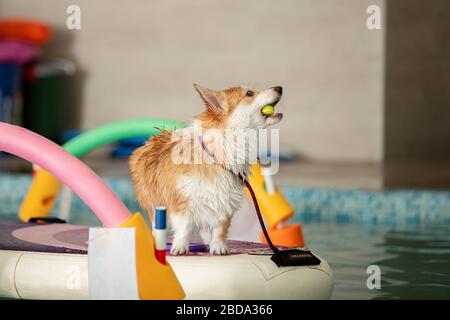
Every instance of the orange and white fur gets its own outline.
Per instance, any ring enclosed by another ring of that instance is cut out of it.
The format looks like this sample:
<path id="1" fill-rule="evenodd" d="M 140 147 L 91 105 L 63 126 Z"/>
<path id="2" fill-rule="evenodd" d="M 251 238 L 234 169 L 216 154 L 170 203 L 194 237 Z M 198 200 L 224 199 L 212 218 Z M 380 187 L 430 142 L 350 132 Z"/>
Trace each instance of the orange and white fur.
<path id="1" fill-rule="evenodd" d="M 199 232 L 204 242 L 209 245 L 210 253 L 219 255 L 228 254 L 226 239 L 233 214 L 239 207 L 243 192 L 243 184 L 238 175 L 247 175 L 249 171 L 248 155 L 244 161 L 230 161 L 230 155 L 236 152 L 236 144 L 233 139 L 223 139 L 226 133 L 238 129 L 258 130 L 279 122 L 282 118 L 282 114 L 263 115 L 261 109 L 267 105 L 274 105 L 280 100 L 282 93 L 281 87 L 273 87 L 262 91 L 241 87 L 234 87 L 221 91 L 211 90 L 198 85 L 194 85 L 207 109 L 194 119 L 202 125 L 202 136 L 195 136 L 194 125 L 171 132 L 162 130 L 160 135 L 154 136 L 132 154 L 129 161 L 130 169 L 138 202 L 143 209 L 149 212 L 150 218 L 153 219 L 153 208 L 162 205 L 167 207 L 170 225 L 173 232 L 173 236 L 171 253 L 177 255 L 188 254 L 190 237 L 195 232 Z M 187 146 L 191 152 L 189 160 L 182 163 L 173 163 L 173 152 Z M 186 137 L 183 139 L 174 139 L 173 134 Z M 193 160 L 198 156 L 204 160 L 199 163 Z M 256 146 L 249 146 L 255 153 Z"/>

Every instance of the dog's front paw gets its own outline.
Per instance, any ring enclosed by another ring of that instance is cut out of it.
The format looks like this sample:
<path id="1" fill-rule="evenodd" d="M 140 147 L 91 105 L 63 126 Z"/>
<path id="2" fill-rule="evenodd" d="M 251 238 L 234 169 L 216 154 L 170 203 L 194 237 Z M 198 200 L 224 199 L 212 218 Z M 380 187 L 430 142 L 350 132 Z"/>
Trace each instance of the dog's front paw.
<path id="1" fill-rule="evenodd" d="M 222 242 L 211 242 L 210 245 L 210 254 L 215 255 L 227 255 L 229 252 L 229 250 L 226 244 Z"/>
<path id="2" fill-rule="evenodd" d="M 188 255 L 189 253 L 189 245 L 172 245 L 170 252 L 173 255 Z"/>

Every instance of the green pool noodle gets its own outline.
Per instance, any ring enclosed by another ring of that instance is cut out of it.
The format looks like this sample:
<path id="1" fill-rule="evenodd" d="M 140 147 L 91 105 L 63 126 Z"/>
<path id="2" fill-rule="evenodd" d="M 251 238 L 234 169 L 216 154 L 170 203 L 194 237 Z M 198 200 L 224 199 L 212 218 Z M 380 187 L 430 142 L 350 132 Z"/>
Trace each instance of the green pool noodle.
<path id="1" fill-rule="evenodd" d="M 140 136 L 151 136 L 159 133 L 160 129 L 171 131 L 187 126 L 184 123 L 172 120 L 149 118 L 145 119 L 135 119 L 115 122 L 93 129 L 87 131 L 75 137 L 63 145 L 63 148 L 70 153 L 79 158 L 100 147 L 120 140 Z"/>

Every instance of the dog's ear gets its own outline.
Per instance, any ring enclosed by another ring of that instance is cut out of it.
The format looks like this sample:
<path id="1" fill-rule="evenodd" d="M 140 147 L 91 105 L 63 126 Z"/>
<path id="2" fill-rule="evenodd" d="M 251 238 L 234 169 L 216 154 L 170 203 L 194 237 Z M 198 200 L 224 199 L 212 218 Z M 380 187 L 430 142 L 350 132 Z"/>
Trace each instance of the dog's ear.
<path id="1" fill-rule="evenodd" d="M 224 112 L 226 108 L 226 100 L 222 92 L 217 91 L 209 89 L 208 89 L 197 84 L 194 84 L 194 88 L 199 94 L 206 107 L 212 111 L 219 114 L 224 113 Z"/>

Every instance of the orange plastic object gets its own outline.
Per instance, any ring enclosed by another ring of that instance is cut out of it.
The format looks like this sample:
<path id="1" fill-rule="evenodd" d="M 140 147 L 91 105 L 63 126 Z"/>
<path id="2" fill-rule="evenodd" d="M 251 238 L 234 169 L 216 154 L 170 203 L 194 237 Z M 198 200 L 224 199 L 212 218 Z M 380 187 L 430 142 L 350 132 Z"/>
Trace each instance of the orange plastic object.
<path id="1" fill-rule="evenodd" d="M 288 201 L 284 197 L 278 189 L 278 187 L 274 194 L 270 194 L 265 191 L 264 182 L 264 177 L 261 173 L 261 166 L 258 164 L 254 164 L 251 169 L 251 174 L 249 178 L 249 182 L 253 189 L 262 214 L 267 223 L 272 227 L 283 221 L 290 219 L 293 216 L 294 210 Z M 245 193 L 251 198 L 247 189 L 245 189 Z"/>
<path id="2" fill-rule="evenodd" d="M 294 209 L 277 188 L 275 194 L 270 194 L 265 190 L 264 181 L 264 177 L 261 171 L 261 166 L 258 164 L 254 164 L 251 169 L 251 174 L 249 178 L 249 182 L 254 191 L 261 212 L 269 227 L 268 229 L 269 235 L 273 243 L 276 245 L 291 247 L 304 247 L 304 241 L 301 226 L 300 224 L 287 224 L 281 227 L 280 223 L 285 222 L 293 216 Z M 262 233 L 261 238 L 262 243 L 267 243 L 264 236 Z M 246 188 L 245 192 L 250 199 L 251 197 L 247 189 Z"/>
<path id="3" fill-rule="evenodd" d="M 183 299 L 185 295 L 184 291 L 175 274 L 172 268 L 168 262 L 164 265 L 156 260 L 155 253 L 154 239 L 144 219 L 140 213 L 135 213 L 130 219 L 121 224 L 121 227 L 131 227 L 135 228 L 136 240 L 136 264 L 139 293 L 140 298 L 146 300 L 150 299 L 154 300 Z"/>
<path id="4" fill-rule="evenodd" d="M 35 44 L 39 45 L 47 43 L 49 40 L 51 35 L 51 31 L 48 25 L 44 23 L 37 21 L 29 20 L 10 19 L 6 20 L 0 20 L 0 38 L 6 38 L 17 39 L 29 42 Z"/>
<path id="5" fill-rule="evenodd" d="M 279 246 L 292 247 L 305 247 L 301 224 L 296 223 L 294 224 L 290 224 L 282 227 L 269 229 L 268 232 L 271 239 L 274 244 Z M 264 234 L 261 233 L 261 243 L 267 243 Z"/>

